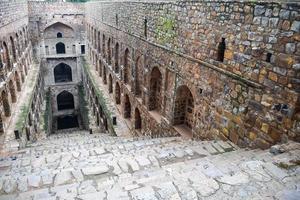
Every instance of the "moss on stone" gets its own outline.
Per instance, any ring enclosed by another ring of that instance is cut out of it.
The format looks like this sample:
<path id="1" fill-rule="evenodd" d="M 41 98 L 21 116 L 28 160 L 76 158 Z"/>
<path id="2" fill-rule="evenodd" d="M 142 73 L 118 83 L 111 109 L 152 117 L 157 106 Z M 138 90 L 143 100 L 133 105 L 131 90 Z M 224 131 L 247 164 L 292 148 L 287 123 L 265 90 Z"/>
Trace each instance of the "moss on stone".
<path id="1" fill-rule="evenodd" d="M 165 45 L 173 43 L 174 39 L 176 36 L 175 25 L 175 21 L 174 17 L 159 17 L 157 26 L 156 31 L 156 37 L 158 41 L 160 44 Z"/>

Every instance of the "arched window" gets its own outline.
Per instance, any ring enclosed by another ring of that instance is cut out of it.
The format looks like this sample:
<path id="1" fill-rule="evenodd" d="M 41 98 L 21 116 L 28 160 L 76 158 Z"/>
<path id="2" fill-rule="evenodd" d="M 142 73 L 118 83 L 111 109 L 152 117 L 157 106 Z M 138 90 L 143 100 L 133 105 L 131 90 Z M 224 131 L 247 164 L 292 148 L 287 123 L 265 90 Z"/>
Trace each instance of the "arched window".
<path id="1" fill-rule="evenodd" d="M 15 88 L 14 84 L 12 80 L 10 80 L 9 83 L 9 88 L 11 96 L 11 99 L 14 104 L 16 101 L 17 101 Z"/>
<path id="2" fill-rule="evenodd" d="M 56 44 L 56 53 L 59 54 L 65 54 L 65 44 L 61 42 L 60 42 Z"/>
<path id="3" fill-rule="evenodd" d="M 125 97 L 124 110 L 124 118 L 131 118 L 131 104 L 128 96 L 126 93 Z"/>
<path id="4" fill-rule="evenodd" d="M 74 99 L 73 95 L 70 92 L 64 91 L 59 94 L 58 93 L 57 100 L 57 104 L 58 110 L 74 109 Z"/>
<path id="5" fill-rule="evenodd" d="M 160 71 L 157 67 L 154 67 L 151 73 L 150 78 L 150 87 L 149 104 L 149 110 L 155 110 L 159 112 L 160 112 L 161 104 L 161 93 L 162 79 L 162 75 Z"/>
<path id="6" fill-rule="evenodd" d="M 193 126 L 194 105 L 194 100 L 192 94 L 190 90 L 187 86 L 181 86 L 177 89 L 176 94 L 175 104 L 174 113 L 174 125 L 185 125 L 190 128 L 194 127 Z"/>
<path id="7" fill-rule="evenodd" d="M 109 93 L 112 93 L 113 91 L 112 81 L 112 77 L 110 73 L 109 76 Z"/>
<path id="8" fill-rule="evenodd" d="M 226 47 L 225 38 L 222 38 L 222 41 L 219 43 L 218 48 L 218 61 L 223 62 L 224 60 L 225 51 Z"/>
<path id="9" fill-rule="evenodd" d="M 129 50 L 127 49 L 125 50 L 124 61 L 124 81 L 126 85 L 128 82 L 128 74 L 130 71 L 129 55 Z"/>
<path id="10" fill-rule="evenodd" d="M 72 70 L 70 66 L 63 63 L 61 63 L 57 65 L 54 69 L 54 73 L 55 83 L 66 82 L 71 82 L 72 80 Z"/>
<path id="11" fill-rule="evenodd" d="M 5 62 L 7 66 L 5 66 L 9 69 L 11 69 L 12 66 L 11 65 L 9 54 L 9 52 L 7 44 L 4 42 L 3 41 L 4 53 L 4 62 Z"/>
<path id="12" fill-rule="evenodd" d="M 3 90 L 1 94 L 2 103 L 4 111 L 5 117 L 9 117 L 11 114 L 11 110 L 10 105 L 8 100 L 8 96 L 6 92 Z"/>
<path id="13" fill-rule="evenodd" d="M 136 61 L 136 63 L 135 68 L 136 66 L 135 73 L 135 95 L 139 96 L 141 93 L 141 74 L 140 74 L 142 70 L 141 71 L 142 67 L 142 58 L 140 57 L 138 57 Z"/>
<path id="14" fill-rule="evenodd" d="M 62 38 L 62 33 L 60 32 L 57 33 L 57 38 Z"/>
<path id="15" fill-rule="evenodd" d="M 120 44 L 116 43 L 115 48 L 115 73 L 119 73 L 119 45 Z"/>
<path id="16" fill-rule="evenodd" d="M 16 50 L 14 42 L 14 40 L 10 35 L 10 40 L 12 48 L 13 59 L 15 63 L 16 61 Z"/>
<path id="17" fill-rule="evenodd" d="M 121 101 L 121 96 L 120 87 L 118 83 L 119 82 L 116 82 L 115 89 L 115 98 L 116 104 L 120 104 L 121 103 L 120 99 Z"/>
<path id="18" fill-rule="evenodd" d="M 17 88 L 17 91 L 21 91 L 21 83 L 19 75 L 17 71 L 15 71 L 15 80 Z"/>
<path id="19" fill-rule="evenodd" d="M 111 65 L 111 40 L 109 37 L 107 47 L 107 55 L 108 59 L 107 60 L 109 65 Z"/>
<path id="20" fill-rule="evenodd" d="M 135 129 L 141 129 L 142 127 L 142 122 L 140 112 L 138 108 L 136 108 L 135 111 Z"/>

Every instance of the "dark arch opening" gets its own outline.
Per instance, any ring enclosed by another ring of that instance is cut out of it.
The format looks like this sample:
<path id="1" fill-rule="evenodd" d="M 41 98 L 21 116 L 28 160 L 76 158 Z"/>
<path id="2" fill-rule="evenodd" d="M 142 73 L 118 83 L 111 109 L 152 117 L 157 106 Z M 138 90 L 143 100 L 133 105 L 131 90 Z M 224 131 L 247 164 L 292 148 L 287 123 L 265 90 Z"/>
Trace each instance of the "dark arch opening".
<path id="1" fill-rule="evenodd" d="M 59 54 L 65 54 L 65 44 L 61 42 L 60 42 L 56 44 L 56 53 Z"/>
<path id="2" fill-rule="evenodd" d="M 130 68 L 129 63 L 129 50 L 127 49 L 125 50 L 124 61 L 124 81 L 126 85 L 128 82 L 128 72 L 130 71 L 129 66 Z"/>
<path id="3" fill-rule="evenodd" d="M 113 91 L 112 81 L 112 77 L 110 73 L 109 76 L 109 93 L 112 93 Z"/>
<path id="4" fill-rule="evenodd" d="M 108 59 L 108 64 L 111 65 L 111 40 L 109 37 L 107 47 L 107 54 L 108 56 L 107 55 Z"/>
<path id="5" fill-rule="evenodd" d="M 160 71 L 157 67 L 154 67 L 151 73 L 150 78 L 150 91 L 149 106 L 149 110 L 155 110 L 160 111 L 161 99 L 161 93 L 162 79 L 162 75 Z"/>
<path id="6" fill-rule="evenodd" d="M 9 50 L 6 43 L 4 42 L 3 41 L 4 53 L 4 61 L 6 64 L 8 69 L 11 69 L 12 66 L 11 65 L 9 54 Z"/>
<path id="7" fill-rule="evenodd" d="M 2 103 L 4 111 L 5 117 L 9 117 L 11 114 L 10 103 L 9 105 L 8 97 L 7 93 L 4 91 L 2 91 L 1 95 Z"/>
<path id="8" fill-rule="evenodd" d="M 71 82 L 72 80 L 72 70 L 70 66 L 66 64 L 62 63 L 58 64 L 54 69 L 54 73 L 55 83 L 66 82 Z"/>
<path id="9" fill-rule="evenodd" d="M 57 120 L 57 129 L 59 130 L 66 129 L 75 128 L 79 127 L 78 119 L 77 116 L 67 115 L 69 116 L 58 117 Z"/>
<path id="10" fill-rule="evenodd" d="M 176 92 L 175 106 L 174 111 L 174 125 L 185 125 L 190 128 L 194 127 L 193 126 L 193 122 L 194 104 L 194 100 L 192 94 L 190 90 L 187 86 L 184 85 L 179 87 Z"/>
<path id="11" fill-rule="evenodd" d="M 15 73 L 15 80 L 17 88 L 17 91 L 21 91 L 21 83 L 19 75 L 17 71 Z"/>
<path id="12" fill-rule="evenodd" d="M 124 108 L 124 118 L 131 118 L 131 104 L 128 96 L 126 93 L 125 97 Z"/>
<path id="13" fill-rule="evenodd" d="M 10 80 L 9 83 L 9 88 L 11 96 L 11 99 L 14 104 L 17 100 L 16 97 L 16 93 L 14 84 L 12 80 Z"/>
<path id="14" fill-rule="evenodd" d="M 219 43 L 218 48 L 218 61 L 223 62 L 224 60 L 225 51 L 226 47 L 225 38 L 222 38 L 222 41 Z"/>
<path id="15" fill-rule="evenodd" d="M 64 91 L 59 94 L 58 94 L 57 98 L 57 102 L 58 110 L 74 109 L 74 99 L 73 95 L 70 92 Z"/>
<path id="16" fill-rule="evenodd" d="M 57 33 L 57 38 L 62 38 L 62 33 L 60 32 Z"/>
<path id="17" fill-rule="evenodd" d="M 12 36 L 10 36 L 10 40 L 12 48 L 13 59 L 15 63 L 16 61 L 16 50 L 14 42 L 14 38 L 13 40 Z"/>
<path id="18" fill-rule="evenodd" d="M 142 122 L 140 112 L 138 108 L 136 108 L 135 111 L 135 129 L 141 129 L 142 127 Z"/>
<path id="19" fill-rule="evenodd" d="M 141 86 L 140 88 L 141 82 L 140 77 L 141 63 L 141 59 L 142 61 L 141 57 L 138 57 L 136 61 L 135 78 L 135 95 L 139 96 L 141 93 Z"/>
<path id="20" fill-rule="evenodd" d="M 120 87 L 118 83 L 119 82 L 116 82 L 115 89 L 115 98 L 116 104 L 120 104 L 121 103 L 120 99 L 121 101 L 121 96 Z"/>
<path id="21" fill-rule="evenodd" d="M 116 43 L 115 48 L 115 73 L 119 73 L 119 45 L 120 44 Z"/>

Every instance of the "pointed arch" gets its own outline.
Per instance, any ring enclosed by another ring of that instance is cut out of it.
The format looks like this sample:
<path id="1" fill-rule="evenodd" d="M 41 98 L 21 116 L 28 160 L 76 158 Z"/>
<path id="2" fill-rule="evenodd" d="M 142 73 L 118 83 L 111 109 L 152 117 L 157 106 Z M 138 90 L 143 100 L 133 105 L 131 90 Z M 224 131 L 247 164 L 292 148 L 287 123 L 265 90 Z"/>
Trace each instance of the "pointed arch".
<path id="1" fill-rule="evenodd" d="M 116 104 L 120 104 L 121 102 L 121 94 L 120 87 L 118 82 L 116 82 L 115 87 L 115 98 Z"/>
<path id="2" fill-rule="evenodd" d="M 4 52 L 4 61 L 6 64 L 8 69 L 11 69 L 12 68 L 9 54 L 9 50 L 7 45 L 6 42 L 3 42 Z"/>
<path id="3" fill-rule="evenodd" d="M 141 93 L 141 78 L 142 74 L 141 73 L 142 69 L 141 71 L 142 65 L 142 58 L 143 57 L 139 56 L 136 61 L 136 63 L 135 68 L 136 66 L 135 73 L 135 95 L 139 96 Z"/>
<path id="4" fill-rule="evenodd" d="M 149 104 L 149 110 L 155 110 L 159 112 L 160 112 L 161 108 L 162 96 L 161 92 L 162 80 L 162 75 L 158 67 L 154 67 L 151 72 L 150 77 L 150 85 Z"/>
<path id="5" fill-rule="evenodd" d="M 111 65 L 111 38 L 108 39 L 107 48 L 107 60 L 109 65 Z"/>
<path id="6" fill-rule="evenodd" d="M 192 94 L 190 90 L 186 85 L 181 85 L 183 86 L 178 87 L 176 91 L 175 99 L 174 112 L 174 125 L 185 125 L 190 128 L 194 127 L 193 126 L 194 110 L 194 99 Z"/>
<path id="7" fill-rule="evenodd" d="M 11 110 L 10 105 L 8 100 L 8 96 L 5 90 L 3 90 L 1 94 L 2 103 L 5 117 L 10 117 L 11 115 Z"/>
<path id="8" fill-rule="evenodd" d="M 64 63 L 61 63 L 56 66 L 55 65 L 54 71 L 54 75 L 55 83 L 66 82 L 71 82 L 72 80 L 72 70 L 70 66 Z"/>
<path id="9" fill-rule="evenodd" d="M 138 108 L 136 108 L 135 111 L 135 129 L 139 129 L 138 130 L 142 128 L 142 121 L 140 112 Z"/>
<path id="10" fill-rule="evenodd" d="M 65 54 L 66 52 L 65 48 L 65 44 L 61 42 L 60 42 L 56 44 L 56 53 L 59 54 Z"/>
<path id="11" fill-rule="evenodd" d="M 13 37 L 11 35 L 10 37 L 10 41 L 12 49 L 12 51 L 13 61 L 16 62 L 16 49 Z"/>
<path id="12" fill-rule="evenodd" d="M 111 74 L 109 74 L 109 93 L 112 93 L 113 91 L 112 78 Z"/>
<path id="13" fill-rule="evenodd" d="M 119 73 L 119 43 L 116 43 L 115 48 L 115 73 Z"/>
<path id="14" fill-rule="evenodd" d="M 129 56 L 130 53 L 128 48 L 126 48 L 124 55 L 124 73 L 123 71 L 124 77 L 124 83 L 127 84 L 128 84 L 129 75 L 130 69 L 130 57 L 129 59 L 130 54 Z"/>
<path id="15" fill-rule="evenodd" d="M 21 83 L 18 71 L 15 71 L 15 80 L 17 88 L 17 91 L 21 91 Z"/>
<path id="16" fill-rule="evenodd" d="M 131 105 L 130 100 L 128 95 L 126 93 L 124 101 L 124 118 L 131 118 Z"/>
<path id="17" fill-rule="evenodd" d="M 9 88 L 11 96 L 11 99 L 14 104 L 16 101 L 17 101 L 15 88 L 14 84 L 12 80 L 10 80 L 9 83 Z"/>
<path id="18" fill-rule="evenodd" d="M 57 95 L 57 106 L 58 110 L 74 109 L 75 108 L 74 103 L 74 99 L 73 94 L 67 91 L 63 91 Z"/>

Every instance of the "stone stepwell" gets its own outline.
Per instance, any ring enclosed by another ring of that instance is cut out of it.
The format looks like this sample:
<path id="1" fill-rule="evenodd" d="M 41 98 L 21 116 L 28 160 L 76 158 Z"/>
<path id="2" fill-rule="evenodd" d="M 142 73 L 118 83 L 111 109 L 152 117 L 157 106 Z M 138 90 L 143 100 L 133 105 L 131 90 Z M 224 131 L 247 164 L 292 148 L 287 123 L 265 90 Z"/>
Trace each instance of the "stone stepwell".
<path id="1" fill-rule="evenodd" d="M 91 135 L 84 131 L 74 131 L 52 136 L 32 144 L 26 148 L 1 157 L 0 164 L 0 200 L 89 200 L 104 199 L 108 200 L 139 199 L 149 200 L 162 199 L 183 199 L 187 200 L 206 199 L 300 199 L 300 170 L 299 166 L 300 154 L 300 143 L 285 144 L 272 149 L 274 155 L 268 151 L 240 149 L 230 142 L 216 141 L 202 141 L 184 140 L 178 137 L 162 138 L 149 138 L 145 137 L 135 138 L 115 137 L 99 133 Z"/>

